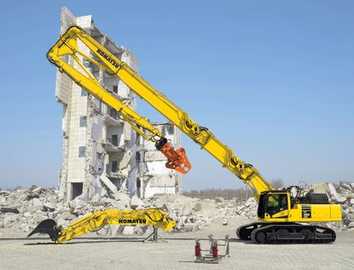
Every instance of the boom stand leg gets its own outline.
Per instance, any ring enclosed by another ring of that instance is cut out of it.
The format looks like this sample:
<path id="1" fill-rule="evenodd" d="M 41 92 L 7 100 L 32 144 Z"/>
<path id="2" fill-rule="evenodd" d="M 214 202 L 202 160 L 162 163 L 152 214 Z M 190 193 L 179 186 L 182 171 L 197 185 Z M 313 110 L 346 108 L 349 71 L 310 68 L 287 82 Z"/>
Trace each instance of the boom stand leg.
<path id="1" fill-rule="evenodd" d="M 144 240 L 144 242 L 148 241 L 157 242 L 159 240 L 158 233 L 158 229 L 157 227 L 153 227 L 153 232 L 147 236 Z"/>

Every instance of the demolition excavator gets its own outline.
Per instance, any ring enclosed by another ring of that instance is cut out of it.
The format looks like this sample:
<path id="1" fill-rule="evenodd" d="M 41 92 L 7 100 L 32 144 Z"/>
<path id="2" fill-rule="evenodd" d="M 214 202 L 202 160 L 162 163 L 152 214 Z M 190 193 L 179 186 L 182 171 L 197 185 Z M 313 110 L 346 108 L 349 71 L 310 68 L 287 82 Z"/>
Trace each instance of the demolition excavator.
<path id="1" fill-rule="evenodd" d="M 306 192 L 297 186 L 292 186 L 279 190 L 273 189 L 270 183 L 265 180 L 254 166 L 241 160 L 231 149 L 224 144 L 207 128 L 198 124 L 185 112 L 152 86 L 130 67 L 96 40 L 88 32 L 76 26 L 72 26 L 64 33 L 49 51 L 47 55 L 48 60 L 90 94 L 103 102 L 120 113 L 121 117 L 132 125 L 136 132 L 145 138 L 154 141 L 157 149 L 161 151 L 167 158 L 166 166 L 182 173 L 187 172 L 192 168 L 183 149 L 174 149 L 171 145 L 147 119 L 139 115 L 108 89 L 104 88 L 92 70 L 102 69 L 108 74 L 124 82 L 132 91 L 149 104 L 206 151 L 253 190 L 258 201 L 258 207 L 257 214 L 259 221 L 239 227 L 236 233 L 241 240 L 251 240 L 258 243 L 326 243 L 335 241 L 336 235 L 332 229 L 317 224 L 324 222 L 337 222 L 342 220 L 342 214 L 340 205 L 330 203 L 326 194 L 310 192 Z"/>

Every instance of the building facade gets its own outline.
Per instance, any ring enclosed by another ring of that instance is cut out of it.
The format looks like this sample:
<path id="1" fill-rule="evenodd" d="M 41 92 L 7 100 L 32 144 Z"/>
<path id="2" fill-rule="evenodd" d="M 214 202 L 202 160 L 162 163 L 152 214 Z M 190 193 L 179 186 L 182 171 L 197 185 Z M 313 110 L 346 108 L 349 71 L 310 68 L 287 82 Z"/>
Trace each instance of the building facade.
<path id="1" fill-rule="evenodd" d="M 96 194 L 103 195 L 109 193 L 126 192 L 131 195 L 137 194 L 141 198 L 150 197 L 157 193 L 177 193 L 180 188 L 181 177 L 175 172 L 164 167 L 166 160 L 159 151 L 156 151 L 153 144 L 136 135 L 130 125 L 122 120 L 118 112 L 93 97 L 64 74 L 58 71 L 56 79 L 56 98 L 63 107 L 62 127 L 63 135 L 63 159 L 60 172 L 59 187 L 60 194 L 65 201 L 69 201 L 79 196 L 85 199 L 89 199 Z M 114 55 L 122 60 L 135 70 L 137 69 L 137 61 L 133 54 L 126 49 L 116 45 L 108 36 L 98 29 L 94 23 L 91 15 L 87 16 L 76 17 L 66 8 L 61 9 L 61 26 L 60 33 L 65 32 L 67 28 L 73 25 L 77 25 L 89 32 L 95 39 L 109 49 Z M 123 82 L 84 60 L 83 63 L 106 89 L 130 106 L 135 109 L 137 98 Z M 156 125 L 176 147 L 179 143 L 180 134 L 171 123 Z M 90 51 L 81 44 L 83 51 L 89 55 Z M 71 58 L 65 60 L 70 62 Z"/>

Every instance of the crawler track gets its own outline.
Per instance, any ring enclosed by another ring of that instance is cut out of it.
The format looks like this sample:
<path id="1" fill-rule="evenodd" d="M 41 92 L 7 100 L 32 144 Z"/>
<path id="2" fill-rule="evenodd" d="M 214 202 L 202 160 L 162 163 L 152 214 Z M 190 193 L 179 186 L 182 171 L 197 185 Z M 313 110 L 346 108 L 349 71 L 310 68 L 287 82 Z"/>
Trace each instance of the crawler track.
<path id="1" fill-rule="evenodd" d="M 330 243 L 334 242 L 336 238 L 336 234 L 332 229 L 320 226 L 314 225 L 306 225 L 295 223 L 270 223 L 272 224 L 266 223 L 257 222 L 249 224 L 240 227 L 237 231 L 237 236 L 242 240 L 250 240 L 257 243 L 262 244 L 283 244 L 288 243 L 301 244 Z"/>

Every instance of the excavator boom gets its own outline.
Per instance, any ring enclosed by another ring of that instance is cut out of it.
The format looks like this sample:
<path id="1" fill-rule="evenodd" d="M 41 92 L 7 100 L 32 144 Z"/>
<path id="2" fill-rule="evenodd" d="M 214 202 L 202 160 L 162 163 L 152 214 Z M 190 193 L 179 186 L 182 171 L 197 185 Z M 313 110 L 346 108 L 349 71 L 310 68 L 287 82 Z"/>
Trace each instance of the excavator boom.
<path id="1" fill-rule="evenodd" d="M 58 226 L 54 220 L 50 219 L 43 220 L 28 236 L 29 237 L 36 233 L 43 234 L 48 234 L 53 241 L 60 243 L 71 240 L 85 234 L 97 231 L 108 225 L 146 226 L 152 226 L 155 228 L 160 228 L 168 232 L 172 230 L 176 226 L 176 222 L 171 218 L 169 216 L 167 212 L 157 208 L 150 208 L 148 209 L 130 210 L 108 209 L 100 211 L 93 211 L 74 221 L 68 226 L 64 228 Z"/>
<path id="2" fill-rule="evenodd" d="M 116 76 L 121 80 L 135 93 L 148 103 L 159 112 L 216 159 L 225 167 L 247 184 L 255 193 L 258 198 L 262 192 L 271 190 L 271 186 L 252 165 L 244 162 L 234 154 L 232 150 L 224 144 L 207 128 L 199 125 L 189 117 L 187 113 L 185 112 L 152 86 L 124 62 L 114 55 L 82 29 L 74 25 L 66 31 L 49 51 L 47 55 L 49 61 L 56 65 L 60 71 L 64 72 L 91 94 L 98 98 L 113 108 L 120 112 L 125 112 L 130 116 L 125 118 L 129 121 L 133 122 L 133 126 L 144 126 L 145 128 L 150 125 L 147 120 L 139 116 L 133 110 L 121 105 L 118 99 L 102 88 L 96 78 L 79 61 L 81 57 L 111 74 Z M 171 153 L 170 149 L 164 149 L 168 157 L 181 156 L 180 160 L 181 166 L 177 161 L 167 164 L 172 167 L 177 166 L 181 170 L 190 170 L 190 165 L 188 160 L 183 162 L 185 156 L 183 150 Z M 76 68 L 69 64 L 64 60 L 64 56 L 71 56 L 78 63 L 81 68 Z M 84 53 L 79 47 L 83 44 L 90 52 L 90 56 Z M 152 133 L 156 135 L 156 130 L 151 129 Z"/>
<path id="3" fill-rule="evenodd" d="M 101 67 L 104 67 L 91 56 L 91 57 L 79 50 L 78 45 L 78 40 L 84 41 L 84 37 L 90 37 L 77 27 L 71 27 L 50 50 L 47 54 L 48 60 L 57 66 L 61 72 L 65 72 L 74 81 L 89 92 L 89 93 L 119 112 L 124 121 L 128 122 L 137 133 L 147 140 L 154 142 L 157 148 L 167 159 L 166 167 L 173 169 L 182 174 L 186 174 L 191 169 L 191 165 L 183 148 L 176 149 L 164 138 L 159 130 L 150 123 L 148 119 L 144 118 L 117 97 L 101 86 L 97 78 L 92 74 L 88 68 L 83 65 L 81 59 L 85 60 Z M 77 67 L 68 63 L 64 56 L 72 56 L 72 61 L 77 64 Z M 81 32 L 83 36 L 77 36 Z"/>

